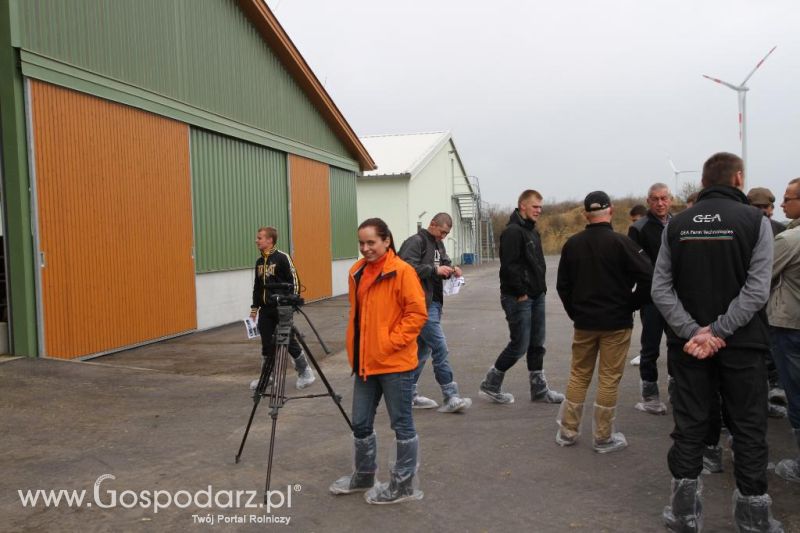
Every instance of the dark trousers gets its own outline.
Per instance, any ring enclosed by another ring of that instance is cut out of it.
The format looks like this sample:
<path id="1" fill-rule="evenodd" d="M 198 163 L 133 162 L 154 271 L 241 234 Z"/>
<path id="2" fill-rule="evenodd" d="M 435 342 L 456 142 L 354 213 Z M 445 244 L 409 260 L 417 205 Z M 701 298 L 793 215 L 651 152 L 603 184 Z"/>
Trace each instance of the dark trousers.
<path id="1" fill-rule="evenodd" d="M 278 315 L 276 309 L 265 308 L 261 308 L 259 312 L 258 323 L 262 346 L 262 364 L 269 367 L 267 375 L 271 374 L 274 363 L 275 350 L 274 337 L 274 333 L 278 323 Z M 294 334 L 291 334 L 288 349 L 289 353 L 294 360 L 303 352 Z"/>
<path id="2" fill-rule="evenodd" d="M 743 495 L 761 495 L 767 491 L 766 469 L 768 453 L 765 435 L 767 426 L 767 384 L 763 350 L 727 348 L 704 360 L 697 359 L 683 352 L 681 345 L 668 347 L 670 368 L 675 381 L 672 400 L 675 427 L 671 435 L 673 444 L 668 454 L 668 464 L 673 477 L 695 479 L 701 474 L 703 450 L 710 433 L 715 413 L 719 413 L 718 394 L 725 408 L 726 423 L 733 437 L 733 448 L 735 455 L 734 472 L 737 486 Z"/>
<path id="3" fill-rule="evenodd" d="M 665 321 L 653 303 L 642 305 L 640 312 L 642 327 L 640 340 L 641 342 L 640 361 L 639 369 L 641 381 L 658 382 L 658 373 L 657 362 L 659 355 L 660 346 L 666 325 Z"/>
<path id="4" fill-rule="evenodd" d="M 528 298 L 521 302 L 511 295 L 501 294 L 501 304 L 505 314 L 509 329 L 510 341 L 498 357 L 494 365 L 496 369 L 504 372 L 511 368 L 522 356 L 527 356 L 527 366 L 529 371 L 541 371 L 543 367 L 543 358 L 545 354 L 545 294 L 543 293 L 534 298 Z"/>
<path id="5" fill-rule="evenodd" d="M 771 327 L 772 352 L 774 356 L 780 379 L 786 394 L 788 403 L 788 416 L 792 428 L 800 430 L 800 330 L 794 329 Z"/>

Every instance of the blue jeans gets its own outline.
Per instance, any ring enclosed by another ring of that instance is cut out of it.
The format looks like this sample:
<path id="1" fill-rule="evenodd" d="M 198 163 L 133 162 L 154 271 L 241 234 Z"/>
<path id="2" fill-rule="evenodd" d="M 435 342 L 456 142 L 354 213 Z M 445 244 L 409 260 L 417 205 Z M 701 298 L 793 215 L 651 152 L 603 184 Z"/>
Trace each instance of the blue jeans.
<path id="1" fill-rule="evenodd" d="M 354 438 L 363 439 L 372 434 L 376 411 L 382 396 L 385 397 L 387 410 L 390 418 L 391 427 L 395 432 L 397 440 L 406 440 L 414 438 L 416 434 L 412 413 L 412 397 L 414 382 L 414 370 L 369 376 L 366 380 L 356 375 L 354 381 L 352 412 L 352 419 Z"/>
<path id="2" fill-rule="evenodd" d="M 418 382 L 428 358 L 432 357 L 434 374 L 438 385 L 447 385 L 453 381 L 453 373 L 448 360 L 448 350 L 445 336 L 441 327 L 442 304 L 434 301 L 428 307 L 428 318 L 418 337 L 418 366 L 414 373 L 414 384 Z"/>
<path id="3" fill-rule="evenodd" d="M 666 325 L 662 316 L 653 303 L 642 305 L 640 312 L 642 325 L 641 338 L 640 364 L 639 369 L 641 381 L 658 382 L 658 372 L 657 363 L 662 338 Z"/>
<path id="4" fill-rule="evenodd" d="M 527 365 L 529 371 L 540 371 L 543 367 L 543 358 L 545 354 L 545 294 L 543 293 L 534 298 L 528 298 L 520 303 L 514 295 L 501 294 L 501 304 L 505 313 L 510 335 L 510 340 L 508 344 L 498 357 L 494 365 L 496 369 L 504 372 L 511 368 L 523 355 L 527 355 Z"/>
<path id="5" fill-rule="evenodd" d="M 772 354 L 779 377 L 787 397 L 788 407 L 788 418 L 793 429 L 800 429 L 800 330 L 784 328 L 770 327 Z"/>

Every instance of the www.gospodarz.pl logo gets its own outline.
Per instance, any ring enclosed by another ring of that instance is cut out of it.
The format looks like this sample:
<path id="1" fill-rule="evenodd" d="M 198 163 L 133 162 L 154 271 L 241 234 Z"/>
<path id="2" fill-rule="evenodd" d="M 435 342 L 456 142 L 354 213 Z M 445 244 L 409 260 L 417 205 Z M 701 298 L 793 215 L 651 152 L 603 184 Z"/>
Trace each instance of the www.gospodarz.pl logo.
<path id="1" fill-rule="evenodd" d="M 270 514 L 276 509 L 292 509 L 292 494 L 301 491 L 301 485 L 287 485 L 286 490 L 269 490 L 263 499 L 259 498 L 260 492 L 253 490 L 215 490 L 211 484 L 205 489 L 195 491 L 181 490 L 174 491 L 164 490 L 119 490 L 101 487 L 104 481 L 117 479 L 113 474 L 104 474 L 96 478 L 90 498 L 86 489 L 38 489 L 18 490 L 18 494 L 23 507 L 33 508 L 40 507 L 50 508 L 57 507 L 114 509 L 118 508 L 131 509 L 136 508 L 149 509 L 155 514 L 162 510 L 173 508 L 185 509 L 189 508 L 208 509 L 258 509 Z"/>

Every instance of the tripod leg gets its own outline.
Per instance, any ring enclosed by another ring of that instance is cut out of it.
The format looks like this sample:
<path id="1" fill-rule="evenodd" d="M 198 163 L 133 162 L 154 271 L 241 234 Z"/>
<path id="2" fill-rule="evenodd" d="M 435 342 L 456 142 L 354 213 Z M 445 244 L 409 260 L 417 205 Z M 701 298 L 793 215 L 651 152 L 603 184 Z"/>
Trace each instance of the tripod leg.
<path id="1" fill-rule="evenodd" d="M 260 395 L 258 398 L 254 400 L 254 404 L 247 424 L 245 432 L 238 451 L 235 458 L 235 463 L 238 464 L 240 460 L 253 420 L 259 403 Z"/>
<path id="2" fill-rule="evenodd" d="M 286 399 L 284 394 L 285 390 L 286 371 L 288 364 L 288 344 L 281 344 L 276 347 L 274 372 L 275 376 L 271 390 L 270 405 L 270 416 L 272 420 L 269 446 L 267 472 L 266 477 L 264 499 L 264 503 L 268 503 L 267 500 L 269 494 L 273 461 L 275 442 L 277 421 L 280 409 L 284 406 Z"/>
<path id="3" fill-rule="evenodd" d="M 342 397 L 335 392 L 326 377 L 305 341 L 303 334 L 293 325 L 292 330 L 298 341 L 300 343 L 312 365 L 313 365 L 332 399 L 337 406 L 346 422 L 352 431 L 352 424 L 346 412 L 341 404 Z"/>

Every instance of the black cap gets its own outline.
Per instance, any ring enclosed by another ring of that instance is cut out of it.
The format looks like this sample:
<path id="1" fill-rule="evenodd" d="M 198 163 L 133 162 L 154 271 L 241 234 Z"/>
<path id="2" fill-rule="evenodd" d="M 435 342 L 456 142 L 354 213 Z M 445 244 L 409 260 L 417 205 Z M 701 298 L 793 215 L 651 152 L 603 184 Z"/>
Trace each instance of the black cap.
<path id="1" fill-rule="evenodd" d="M 595 191 L 588 194 L 585 198 L 584 203 L 585 211 L 590 212 L 605 209 L 611 206 L 611 202 L 609 197 L 604 191 Z"/>

